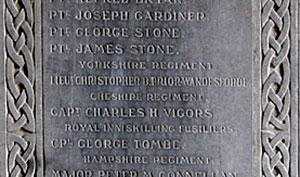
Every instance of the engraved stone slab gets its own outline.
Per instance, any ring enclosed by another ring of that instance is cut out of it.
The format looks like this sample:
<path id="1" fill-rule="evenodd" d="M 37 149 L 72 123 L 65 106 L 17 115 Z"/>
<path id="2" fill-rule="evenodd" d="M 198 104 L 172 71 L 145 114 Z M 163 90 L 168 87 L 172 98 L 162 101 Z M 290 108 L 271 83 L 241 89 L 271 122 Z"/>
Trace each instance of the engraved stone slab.
<path id="1" fill-rule="evenodd" d="M 298 140 L 298 64 L 298 0 L 265 0 L 261 1 L 219 0 L 58 0 L 33 1 L 27 0 L 19 1 L 7 0 L 1 1 L 0 39 L 1 59 L 1 116 L 0 155 L 4 160 L 0 162 L 0 177 L 185 177 L 251 177 L 255 176 L 268 177 L 299 177 Z"/>

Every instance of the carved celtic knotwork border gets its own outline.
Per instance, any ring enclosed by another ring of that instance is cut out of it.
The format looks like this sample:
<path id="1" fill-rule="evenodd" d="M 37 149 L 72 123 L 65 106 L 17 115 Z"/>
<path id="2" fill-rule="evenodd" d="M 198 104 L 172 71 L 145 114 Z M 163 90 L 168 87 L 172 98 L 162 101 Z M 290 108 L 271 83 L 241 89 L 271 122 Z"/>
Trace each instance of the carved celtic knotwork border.
<path id="1" fill-rule="evenodd" d="M 4 73 L 4 86 L 5 102 L 3 106 L 5 109 L 5 140 L 4 151 L 0 152 L 5 154 L 5 162 L 0 163 L 1 167 L 0 176 L 7 177 L 17 177 L 21 176 L 30 177 L 43 177 L 42 154 L 42 124 L 40 119 L 41 113 L 41 73 L 40 51 L 40 47 L 36 42 L 41 40 L 41 36 L 37 36 L 41 27 L 40 14 L 36 9 L 41 12 L 41 6 L 42 0 L 1 0 L 3 8 L 2 17 L 3 23 Z M 256 34 L 260 35 L 261 41 L 259 45 L 261 62 L 261 104 L 260 130 L 258 147 L 260 154 L 255 156 L 259 157 L 259 162 L 252 162 L 261 164 L 258 171 L 264 177 L 294 177 L 298 176 L 299 169 L 297 164 L 299 163 L 298 154 L 298 136 L 293 136 L 293 134 L 298 134 L 298 113 L 293 122 L 293 111 L 298 112 L 298 102 L 298 95 L 293 103 L 293 81 L 297 87 L 295 90 L 298 92 L 298 75 L 296 81 L 292 79 L 293 72 L 298 72 L 298 66 L 294 66 L 297 71 L 292 69 L 294 64 L 299 65 L 298 61 L 293 63 L 292 55 L 297 61 L 300 57 L 293 51 L 298 50 L 298 46 L 293 48 L 293 38 L 298 36 L 293 33 L 299 33 L 298 22 L 292 20 L 293 17 L 298 16 L 298 7 L 294 15 L 292 9 L 299 4 L 299 0 L 260 0 L 257 13 L 260 13 L 260 18 L 261 26 Z M 291 110 L 295 101 L 297 105 L 293 107 L 297 110 Z M 252 0 L 255 4 L 259 1 Z"/>
<path id="2" fill-rule="evenodd" d="M 292 70 L 292 45 L 293 45 L 291 36 L 292 32 L 292 3 L 297 2 L 292 0 L 261 0 L 261 51 L 262 55 L 261 64 L 261 99 L 261 109 L 262 114 L 261 127 L 261 140 L 262 148 L 261 161 L 262 177 L 293 177 L 291 170 L 293 162 L 291 158 L 293 154 L 292 145 L 294 140 L 292 134 L 292 125 L 293 123 L 292 116 L 298 116 L 292 113 L 292 83 L 297 81 L 292 79 L 293 72 L 298 72 L 297 67 Z M 298 171 L 298 169 L 293 170 Z"/>
<path id="3" fill-rule="evenodd" d="M 37 136 L 43 136 L 38 132 L 37 124 L 40 126 L 37 116 L 38 108 L 36 99 L 42 99 L 37 97 L 37 83 L 37 74 L 36 70 L 40 70 L 39 64 L 36 53 L 39 48 L 36 48 L 36 36 L 39 32 L 36 28 L 36 16 L 41 14 L 35 14 L 34 12 L 37 4 L 40 4 L 40 1 L 30 0 L 3 0 L 4 10 L 3 12 L 4 16 L 4 45 L 5 59 L 4 63 L 5 73 L 5 93 L 6 107 L 5 120 L 6 144 L 5 149 L 7 159 L 5 163 L 6 172 L 2 175 L 9 177 L 17 177 L 21 176 L 28 177 L 36 177 L 41 172 L 38 172 L 41 167 L 41 162 L 37 162 L 40 158 L 38 143 L 42 143 Z"/>

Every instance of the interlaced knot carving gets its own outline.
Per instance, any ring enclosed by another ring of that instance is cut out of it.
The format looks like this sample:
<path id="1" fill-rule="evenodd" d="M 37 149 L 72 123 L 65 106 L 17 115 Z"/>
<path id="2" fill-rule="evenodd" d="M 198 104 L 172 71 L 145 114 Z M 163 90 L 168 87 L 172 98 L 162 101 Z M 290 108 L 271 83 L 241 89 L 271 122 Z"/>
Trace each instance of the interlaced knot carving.
<path id="1" fill-rule="evenodd" d="M 34 0 L 5 0 L 6 11 L 5 12 L 6 36 L 5 40 L 6 46 L 6 81 L 7 89 L 6 93 L 8 109 L 7 114 L 7 126 L 8 130 L 7 139 L 8 163 L 9 177 L 34 177 L 36 174 L 36 167 L 35 150 L 36 146 L 35 123 L 35 94 L 34 89 L 35 79 L 34 60 L 33 56 L 34 50 L 34 37 L 33 33 L 34 25 L 34 21 L 33 8 Z M 263 111 L 262 124 L 262 173 L 264 177 L 289 177 L 290 159 L 290 84 L 290 31 L 290 0 L 262 0 L 262 52 L 263 56 L 262 67 L 262 113 Z"/>
<path id="2" fill-rule="evenodd" d="M 262 65 L 262 115 L 262 161 L 263 177 L 289 177 L 290 159 L 290 105 L 291 107 L 290 80 L 291 71 L 290 64 L 290 0 L 262 0 L 262 52 L 263 56 Z"/>
<path id="3" fill-rule="evenodd" d="M 34 177 L 36 172 L 36 167 L 35 150 L 36 146 L 35 123 L 35 116 L 34 112 L 35 108 L 35 98 L 34 85 L 35 81 L 34 54 L 34 41 L 33 28 L 34 30 L 33 0 L 5 0 L 6 9 L 5 13 L 6 35 L 5 41 L 6 45 L 6 81 L 7 89 L 6 93 L 8 109 L 7 116 L 7 139 L 8 165 L 9 177 Z"/>

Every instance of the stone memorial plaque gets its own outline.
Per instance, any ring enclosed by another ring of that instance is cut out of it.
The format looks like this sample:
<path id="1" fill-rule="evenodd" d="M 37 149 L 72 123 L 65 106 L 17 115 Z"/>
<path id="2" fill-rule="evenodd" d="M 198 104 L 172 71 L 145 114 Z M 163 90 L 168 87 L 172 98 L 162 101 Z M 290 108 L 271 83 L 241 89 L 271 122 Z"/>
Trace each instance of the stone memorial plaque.
<path id="1" fill-rule="evenodd" d="M 0 21 L 1 76 L 0 139 L 0 177 L 299 177 L 298 85 L 299 76 L 298 33 L 298 10 L 299 2 L 295 0 L 1 0 Z"/>

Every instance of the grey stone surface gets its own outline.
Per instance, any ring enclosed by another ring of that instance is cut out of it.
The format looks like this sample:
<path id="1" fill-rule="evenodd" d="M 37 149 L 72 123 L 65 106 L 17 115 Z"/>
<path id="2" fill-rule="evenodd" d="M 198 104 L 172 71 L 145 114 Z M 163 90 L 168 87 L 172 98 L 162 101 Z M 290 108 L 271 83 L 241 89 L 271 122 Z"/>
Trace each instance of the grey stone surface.
<path id="1" fill-rule="evenodd" d="M 298 145 L 298 2 L 294 0 L 273 1 L 207 0 L 81 0 L 18 1 L 1 1 L 1 41 L 0 45 L 3 68 L 0 73 L 2 79 L 0 99 L 3 104 L 0 108 L 1 117 L 0 156 L 4 161 L 0 163 L 0 177 L 22 176 L 31 177 L 223 177 L 298 177 Z"/>

